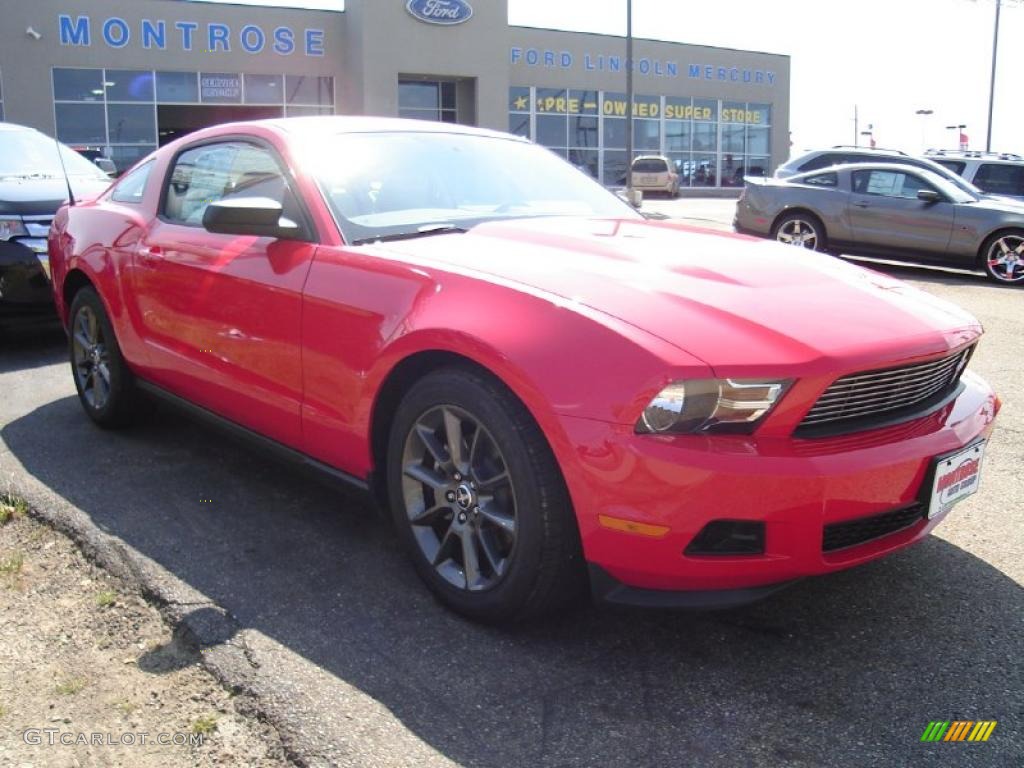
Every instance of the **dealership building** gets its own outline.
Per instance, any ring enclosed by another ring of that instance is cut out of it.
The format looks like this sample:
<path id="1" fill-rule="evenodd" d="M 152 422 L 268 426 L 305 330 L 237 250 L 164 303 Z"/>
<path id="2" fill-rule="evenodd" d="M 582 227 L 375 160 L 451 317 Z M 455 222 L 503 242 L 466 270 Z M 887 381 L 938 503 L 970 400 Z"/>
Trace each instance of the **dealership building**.
<path id="1" fill-rule="evenodd" d="M 626 59 L 624 38 L 509 25 L 507 0 L 268 0 L 250 4 L 188 0 L 0 0 L 0 118 L 39 129 L 77 147 L 99 147 L 123 168 L 163 143 L 203 126 L 227 121 L 311 114 L 372 114 L 447 121 L 498 129 L 530 137 L 611 186 L 624 181 L 626 162 Z M 743 175 L 769 173 L 789 155 L 790 59 L 782 55 L 637 39 L 634 48 L 634 153 L 665 154 L 679 167 L 684 187 L 738 186 Z"/>

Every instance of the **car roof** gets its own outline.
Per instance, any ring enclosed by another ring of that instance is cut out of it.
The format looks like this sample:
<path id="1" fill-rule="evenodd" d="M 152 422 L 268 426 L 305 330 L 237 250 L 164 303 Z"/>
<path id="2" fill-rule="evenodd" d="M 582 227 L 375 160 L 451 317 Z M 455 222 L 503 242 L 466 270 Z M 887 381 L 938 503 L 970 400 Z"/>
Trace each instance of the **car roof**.
<path id="1" fill-rule="evenodd" d="M 877 170 L 903 172 L 924 172 L 929 173 L 945 181 L 944 177 L 929 168 L 909 163 L 880 163 L 863 162 L 859 163 L 844 163 L 817 169 L 783 179 L 783 181 L 797 181 L 804 178 L 830 172 L 868 170 Z"/>
<path id="2" fill-rule="evenodd" d="M 8 122 L 0 122 L 0 131 L 13 132 L 40 132 L 35 129 L 30 127 Z"/>
<path id="3" fill-rule="evenodd" d="M 268 127 L 283 133 L 294 135 L 314 135 L 352 133 L 410 132 L 449 134 L 476 135 L 507 139 L 514 139 L 528 143 L 527 139 L 502 132 L 465 125 L 424 120 L 362 116 L 307 116 L 281 118 L 226 124 L 235 128 L 254 127 Z"/>

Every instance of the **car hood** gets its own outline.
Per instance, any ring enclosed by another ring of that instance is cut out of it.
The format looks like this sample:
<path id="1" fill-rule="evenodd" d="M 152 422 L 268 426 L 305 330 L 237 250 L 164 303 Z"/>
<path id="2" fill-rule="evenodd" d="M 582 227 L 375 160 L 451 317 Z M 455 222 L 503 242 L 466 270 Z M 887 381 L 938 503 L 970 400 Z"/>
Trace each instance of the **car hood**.
<path id="1" fill-rule="evenodd" d="M 448 234 L 367 246 L 384 255 L 466 271 L 543 291 L 569 306 L 577 303 L 614 317 L 665 340 L 710 365 L 720 376 L 762 372 L 770 363 L 782 376 L 798 368 L 803 372 L 834 370 L 840 360 L 843 366 L 876 365 L 947 351 L 976 338 L 982 332 L 977 320 L 961 309 L 891 278 L 821 254 L 749 237 L 689 228 L 670 222 L 593 220 L 553 218 L 496 222 L 479 225 L 466 234 Z"/>
<path id="2" fill-rule="evenodd" d="M 1020 216 L 1024 216 L 1024 199 L 1018 199 L 1009 197 L 993 195 L 988 195 L 975 202 L 969 204 L 971 208 L 997 211 L 1007 213 L 1012 213 Z"/>
<path id="3" fill-rule="evenodd" d="M 0 215 L 52 215 L 68 198 L 67 183 L 63 178 L 27 179 L 3 177 L 0 180 Z M 84 177 L 71 176 L 70 181 L 77 201 L 93 198 L 103 192 L 109 185 L 111 181 Z"/>

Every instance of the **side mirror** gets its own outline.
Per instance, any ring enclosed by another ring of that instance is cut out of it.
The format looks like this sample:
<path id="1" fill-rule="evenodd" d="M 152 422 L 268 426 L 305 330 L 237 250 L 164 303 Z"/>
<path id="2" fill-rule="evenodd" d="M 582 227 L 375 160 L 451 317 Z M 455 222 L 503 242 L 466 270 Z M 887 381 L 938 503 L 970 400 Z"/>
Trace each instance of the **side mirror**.
<path id="1" fill-rule="evenodd" d="M 220 234 L 249 235 L 279 239 L 304 240 L 304 234 L 298 224 L 284 217 L 282 205 L 275 200 L 259 197 L 240 197 L 216 201 L 207 206 L 203 215 L 202 224 L 207 231 Z"/>
<path id="2" fill-rule="evenodd" d="M 922 189 L 917 192 L 917 199 L 926 203 L 931 204 L 940 202 L 943 199 L 937 191 L 929 189 Z"/>

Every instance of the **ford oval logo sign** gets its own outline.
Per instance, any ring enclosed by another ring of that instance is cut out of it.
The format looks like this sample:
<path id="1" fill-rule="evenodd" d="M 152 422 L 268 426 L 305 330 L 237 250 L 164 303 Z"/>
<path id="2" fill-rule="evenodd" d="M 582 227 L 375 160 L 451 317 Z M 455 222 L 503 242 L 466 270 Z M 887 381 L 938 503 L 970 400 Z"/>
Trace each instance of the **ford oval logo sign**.
<path id="1" fill-rule="evenodd" d="M 473 9 L 466 0 L 407 0 L 407 11 L 419 20 L 427 23 L 443 25 L 453 25 L 462 23 L 470 19 L 473 14 Z"/>

